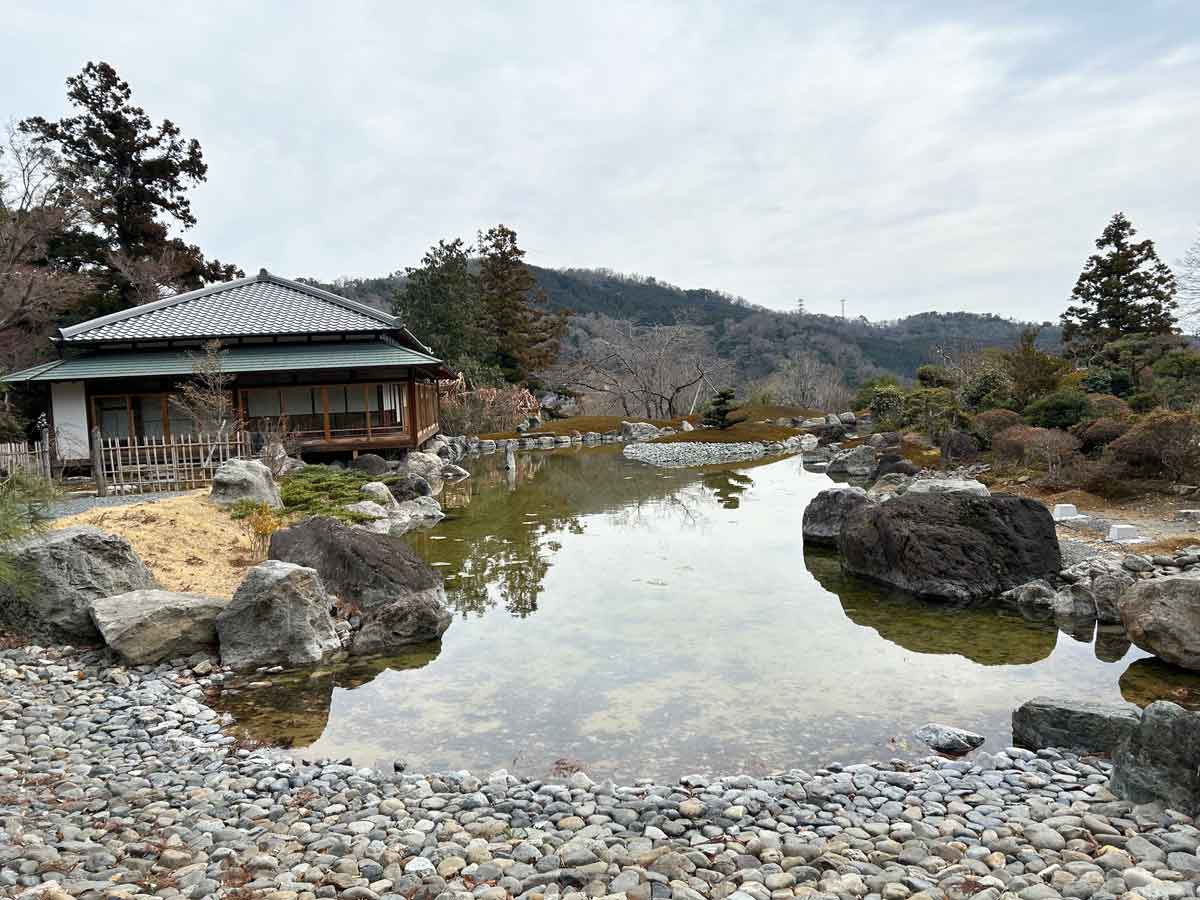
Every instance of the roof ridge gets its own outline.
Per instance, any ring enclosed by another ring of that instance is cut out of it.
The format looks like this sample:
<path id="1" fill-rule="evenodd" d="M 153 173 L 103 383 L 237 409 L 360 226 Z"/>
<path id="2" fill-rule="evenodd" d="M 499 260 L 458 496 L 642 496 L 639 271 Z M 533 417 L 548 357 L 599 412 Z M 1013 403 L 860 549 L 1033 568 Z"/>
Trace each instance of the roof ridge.
<path id="1" fill-rule="evenodd" d="M 257 283 L 273 283 L 370 318 L 389 328 L 400 327 L 398 319 L 372 307 L 319 288 L 273 274 L 263 268 L 255 275 L 209 285 L 203 288 L 177 294 L 59 329 L 59 340 L 76 337 L 98 328 L 176 306 L 205 297 Z"/>

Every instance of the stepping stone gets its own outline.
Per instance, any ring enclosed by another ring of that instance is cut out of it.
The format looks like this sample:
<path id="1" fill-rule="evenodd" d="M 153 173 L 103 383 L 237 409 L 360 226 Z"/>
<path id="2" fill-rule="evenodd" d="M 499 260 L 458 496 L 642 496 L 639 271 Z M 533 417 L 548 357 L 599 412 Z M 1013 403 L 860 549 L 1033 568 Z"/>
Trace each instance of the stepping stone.
<path id="1" fill-rule="evenodd" d="M 1138 530 L 1135 526 L 1126 524 L 1113 524 L 1110 528 L 1107 538 L 1108 541 L 1113 542 L 1135 541 L 1139 540 Z"/>

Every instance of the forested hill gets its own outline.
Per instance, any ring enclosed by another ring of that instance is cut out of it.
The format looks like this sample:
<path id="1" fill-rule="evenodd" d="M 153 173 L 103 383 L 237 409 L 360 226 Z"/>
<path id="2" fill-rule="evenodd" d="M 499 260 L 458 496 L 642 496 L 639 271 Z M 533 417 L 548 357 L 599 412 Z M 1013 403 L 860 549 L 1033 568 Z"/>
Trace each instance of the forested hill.
<path id="1" fill-rule="evenodd" d="M 918 366 L 931 359 L 931 350 L 938 345 L 950 349 L 1012 345 L 1028 324 L 990 314 L 927 312 L 885 322 L 769 310 L 727 293 L 704 289 L 686 290 L 652 278 L 624 275 L 603 269 L 552 269 L 530 266 L 551 307 L 570 310 L 579 316 L 598 315 L 642 324 L 691 324 L 710 328 L 718 351 L 736 362 L 745 377 L 758 377 L 771 371 L 785 355 L 807 352 L 841 368 L 849 383 L 854 384 L 876 369 L 911 377 Z M 346 280 L 319 286 L 386 310 L 403 277 L 389 276 Z M 1045 326 L 1038 343 L 1049 348 L 1059 344 L 1058 326 Z"/>

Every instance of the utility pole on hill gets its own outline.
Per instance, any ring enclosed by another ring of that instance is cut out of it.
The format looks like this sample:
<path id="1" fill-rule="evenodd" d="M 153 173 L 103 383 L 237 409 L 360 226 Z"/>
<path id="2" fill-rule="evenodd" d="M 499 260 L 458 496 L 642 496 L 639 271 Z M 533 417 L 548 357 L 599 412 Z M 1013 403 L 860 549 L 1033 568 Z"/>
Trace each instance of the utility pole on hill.
<path id="1" fill-rule="evenodd" d="M 846 314 L 845 310 L 846 302 L 845 298 L 842 298 L 840 302 L 841 302 L 841 316 L 844 320 L 846 318 Z"/>

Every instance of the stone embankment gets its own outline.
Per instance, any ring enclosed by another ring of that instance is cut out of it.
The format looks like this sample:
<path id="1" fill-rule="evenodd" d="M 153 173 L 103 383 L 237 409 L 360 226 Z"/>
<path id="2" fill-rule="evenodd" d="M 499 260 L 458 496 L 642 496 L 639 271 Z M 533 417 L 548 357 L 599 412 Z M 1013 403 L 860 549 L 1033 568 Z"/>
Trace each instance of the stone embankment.
<path id="1" fill-rule="evenodd" d="M 544 782 L 505 773 L 424 775 L 357 768 L 348 761 L 308 764 L 273 751 L 239 749 L 217 713 L 205 705 L 206 690 L 223 677 L 206 658 L 181 666 L 115 668 L 103 653 L 28 648 L 0 653 L 0 895 L 51 898 L 198 898 L 476 900 L 612 897 L 616 900 L 783 900 L 791 896 L 878 900 L 1117 898 L 1160 900 L 1196 896 L 1200 834 L 1187 817 L 1153 806 L 1135 807 L 1109 792 L 1109 764 L 1053 750 L 1008 749 L 955 761 L 940 758 L 840 766 L 768 776 L 686 777 L 675 783 L 597 784 L 581 772 Z"/>

